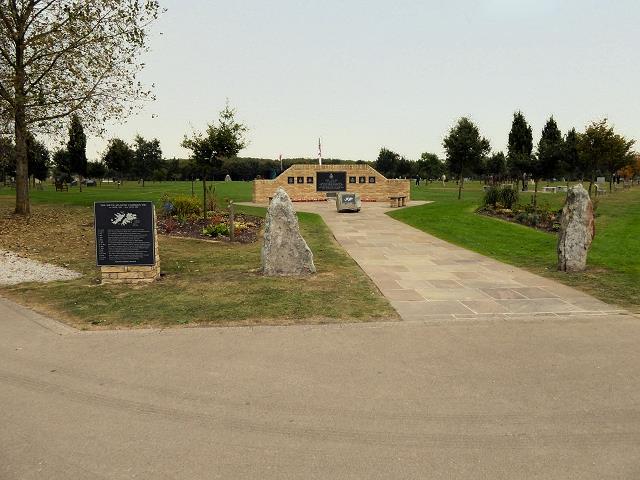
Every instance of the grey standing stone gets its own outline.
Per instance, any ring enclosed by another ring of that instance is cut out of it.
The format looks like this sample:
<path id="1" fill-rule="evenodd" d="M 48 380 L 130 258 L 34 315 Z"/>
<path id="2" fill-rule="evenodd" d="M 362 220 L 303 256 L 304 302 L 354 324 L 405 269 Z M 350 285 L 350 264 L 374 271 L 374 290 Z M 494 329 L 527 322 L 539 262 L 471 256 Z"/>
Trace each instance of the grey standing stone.
<path id="1" fill-rule="evenodd" d="M 316 272 L 313 260 L 313 254 L 304 239 L 300 234 L 298 222 L 291 200 L 285 190 L 279 188 L 273 197 L 269 206 L 266 218 L 262 251 L 262 273 L 267 276 L 291 276 L 311 274 Z"/>
<path id="2" fill-rule="evenodd" d="M 593 205 L 588 193 L 580 183 L 569 190 L 566 202 L 563 209 L 557 249 L 558 255 L 558 270 L 572 272 L 582 271 L 586 268 L 587 254 L 595 234 L 595 227 Z"/>

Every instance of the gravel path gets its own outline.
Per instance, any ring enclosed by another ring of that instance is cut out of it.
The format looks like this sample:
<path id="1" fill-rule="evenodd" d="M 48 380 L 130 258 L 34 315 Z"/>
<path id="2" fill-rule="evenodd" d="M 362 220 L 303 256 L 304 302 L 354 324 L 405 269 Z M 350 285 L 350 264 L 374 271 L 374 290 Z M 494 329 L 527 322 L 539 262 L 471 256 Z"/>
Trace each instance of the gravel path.
<path id="1" fill-rule="evenodd" d="M 15 253 L 10 251 L 0 250 L 0 285 L 11 285 L 26 282 L 46 282 L 62 280 L 71 280 L 80 277 L 80 273 L 68 269 L 45 263 L 21 257 Z"/>

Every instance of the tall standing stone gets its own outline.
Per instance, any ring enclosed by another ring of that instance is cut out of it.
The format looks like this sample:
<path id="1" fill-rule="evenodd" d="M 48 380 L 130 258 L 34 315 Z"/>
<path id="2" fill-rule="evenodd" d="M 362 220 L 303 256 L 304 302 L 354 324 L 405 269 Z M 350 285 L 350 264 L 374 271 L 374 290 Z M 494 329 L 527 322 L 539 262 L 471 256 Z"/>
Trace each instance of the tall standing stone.
<path id="1" fill-rule="evenodd" d="M 262 273 L 267 276 L 291 276 L 311 274 L 316 272 L 313 260 L 313 254 L 304 239 L 300 234 L 298 222 L 291 200 L 285 190 L 279 188 L 274 195 L 267 212 L 264 234 L 264 243 L 262 249 Z"/>
<path id="2" fill-rule="evenodd" d="M 582 271 L 586 268 L 587 254 L 595 234 L 595 227 L 593 205 L 588 193 L 580 183 L 570 189 L 563 209 L 557 249 L 558 255 L 558 270 L 570 272 Z"/>

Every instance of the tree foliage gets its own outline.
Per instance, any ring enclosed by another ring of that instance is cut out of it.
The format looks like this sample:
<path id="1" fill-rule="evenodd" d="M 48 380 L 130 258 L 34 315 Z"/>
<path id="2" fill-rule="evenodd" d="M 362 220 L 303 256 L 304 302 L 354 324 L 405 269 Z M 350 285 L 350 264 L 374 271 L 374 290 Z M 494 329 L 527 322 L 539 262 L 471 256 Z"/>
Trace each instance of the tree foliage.
<path id="1" fill-rule="evenodd" d="M 543 128 L 541 136 L 537 148 L 537 155 L 532 165 L 532 172 L 536 179 L 553 177 L 559 173 L 562 163 L 565 151 L 562 135 L 552 115 L 548 120 Z"/>
<path id="2" fill-rule="evenodd" d="M 112 138 L 109 142 L 106 150 L 103 155 L 102 160 L 106 166 L 114 175 L 116 177 L 121 179 L 131 171 L 134 160 L 135 154 L 134 150 L 123 140 L 118 138 Z"/>
<path id="3" fill-rule="evenodd" d="M 225 107 L 220 113 L 217 123 L 209 124 L 205 133 L 194 132 L 191 137 L 185 136 L 182 143 L 183 148 L 191 150 L 191 156 L 196 162 L 204 175 L 210 175 L 212 169 L 222 166 L 222 158 L 234 158 L 248 143 L 247 137 L 248 127 L 236 120 L 236 112 L 227 102 Z"/>
<path id="4" fill-rule="evenodd" d="M 490 151 L 490 142 L 485 138 L 480 136 L 479 129 L 470 119 L 463 117 L 457 123 L 449 132 L 448 136 L 444 139 L 443 143 L 446 153 L 446 160 L 449 170 L 457 175 L 459 183 L 459 188 L 458 197 L 460 200 L 464 176 L 469 170 L 475 169 L 482 164 L 484 158 Z"/>
<path id="5" fill-rule="evenodd" d="M 617 171 L 633 162 L 633 153 L 632 149 L 635 141 L 627 139 L 623 136 L 615 133 L 613 127 L 608 125 L 607 119 L 593 122 L 586 127 L 585 132 L 578 136 L 578 151 L 581 165 L 586 177 L 590 179 L 589 191 L 591 192 L 592 185 L 598 172 L 610 174 L 610 189 L 613 176 Z"/>
<path id="6" fill-rule="evenodd" d="M 69 164 L 71 173 L 79 175 L 81 177 L 85 177 L 87 172 L 87 164 L 86 147 L 87 139 L 81 122 L 77 114 L 72 114 L 68 132 L 69 138 L 67 145 L 67 151 L 69 160 Z"/>
<path id="7" fill-rule="evenodd" d="M 417 176 L 431 180 L 441 178 L 446 171 L 446 167 L 444 163 L 436 154 L 426 152 L 421 154 L 420 158 L 416 163 Z"/>
<path id="8" fill-rule="evenodd" d="M 75 112 L 83 119 L 85 127 L 101 129 L 105 120 L 124 117 L 150 94 L 136 80 L 136 75 L 144 65 L 137 60 L 146 47 L 147 31 L 150 24 L 159 14 L 158 0 L 0 0 L 0 129 L 15 134 L 17 171 L 16 194 L 16 213 L 29 214 L 28 171 L 26 141 L 28 131 L 50 132 L 63 127 L 65 118 Z"/>
<path id="9" fill-rule="evenodd" d="M 50 155 L 48 150 L 44 144 L 36 139 L 30 132 L 27 137 L 27 153 L 29 172 L 32 177 L 41 181 L 45 181 L 47 178 L 49 173 L 50 159 Z"/>
<path id="10" fill-rule="evenodd" d="M 515 177 L 522 177 L 523 189 L 526 187 L 524 175 L 531 171 L 531 158 L 533 147 L 533 141 L 532 130 L 521 111 L 516 111 L 513 116 L 512 126 L 508 138 L 508 142 L 507 165 L 509 173 Z"/>
<path id="11" fill-rule="evenodd" d="M 142 180 L 142 185 L 144 186 L 145 181 L 151 178 L 153 172 L 160 168 L 162 164 L 162 152 L 160 147 L 160 143 L 158 139 L 146 140 L 141 136 L 137 135 L 134 140 L 135 150 L 135 154 L 133 160 L 132 170 L 134 175 L 138 178 Z"/>

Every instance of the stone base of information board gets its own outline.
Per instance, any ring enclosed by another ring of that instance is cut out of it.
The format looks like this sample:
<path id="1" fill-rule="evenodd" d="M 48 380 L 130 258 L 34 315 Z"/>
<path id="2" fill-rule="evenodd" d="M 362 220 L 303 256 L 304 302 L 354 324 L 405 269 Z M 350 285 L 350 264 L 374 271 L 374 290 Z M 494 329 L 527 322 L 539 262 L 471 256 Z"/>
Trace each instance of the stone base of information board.
<path id="1" fill-rule="evenodd" d="M 129 284 L 150 283 L 156 281 L 160 276 L 160 266 L 158 264 L 153 266 L 104 266 L 100 267 L 103 284 Z"/>

